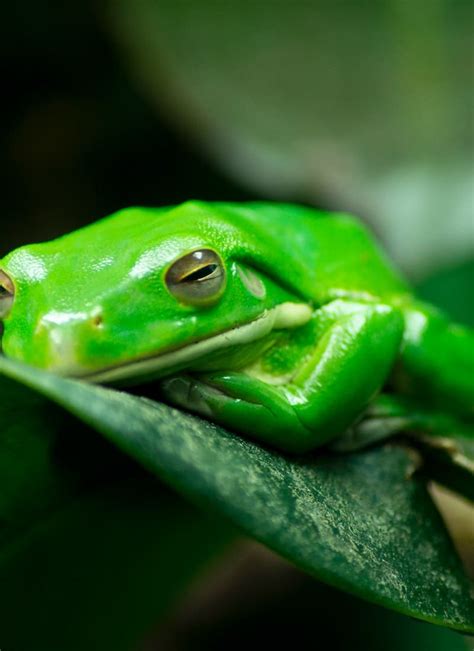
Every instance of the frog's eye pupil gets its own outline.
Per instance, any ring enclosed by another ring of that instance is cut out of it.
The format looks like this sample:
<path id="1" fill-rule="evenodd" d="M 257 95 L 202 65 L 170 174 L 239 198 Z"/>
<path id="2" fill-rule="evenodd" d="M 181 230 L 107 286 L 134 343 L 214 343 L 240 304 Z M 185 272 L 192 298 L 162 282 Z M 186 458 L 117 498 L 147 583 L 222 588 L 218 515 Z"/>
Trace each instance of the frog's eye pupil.
<path id="1" fill-rule="evenodd" d="M 225 287 L 226 277 L 224 266 L 218 254 L 210 249 L 200 249 L 185 255 L 174 262 L 166 273 L 166 283 L 169 290 L 177 299 L 184 303 L 192 305 L 210 305 L 216 302 L 221 296 Z"/>
<path id="2" fill-rule="evenodd" d="M 182 282 L 188 282 L 201 281 L 205 280 L 215 272 L 218 268 L 218 264 L 209 264 L 191 273 L 182 279 Z"/>

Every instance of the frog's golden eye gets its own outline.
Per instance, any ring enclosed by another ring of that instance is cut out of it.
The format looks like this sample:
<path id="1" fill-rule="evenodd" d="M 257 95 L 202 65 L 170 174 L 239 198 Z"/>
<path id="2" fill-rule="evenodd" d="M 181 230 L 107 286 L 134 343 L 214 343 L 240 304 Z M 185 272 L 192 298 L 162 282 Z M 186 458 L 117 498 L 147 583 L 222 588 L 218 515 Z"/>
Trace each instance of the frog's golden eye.
<path id="1" fill-rule="evenodd" d="M 194 305 L 209 305 L 217 301 L 221 296 L 225 287 L 226 276 L 224 266 L 218 254 L 210 249 L 200 249 L 185 255 L 174 262 L 166 273 L 166 284 L 170 292 L 183 303 Z"/>
<path id="2" fill-rule="evenodd" d="M 10 311 L 13 304 L 15 291 L 13 283 L 9 276 L 7 274 L 0 270 L 0 319 L 3 319 L 7 317 Z"/>

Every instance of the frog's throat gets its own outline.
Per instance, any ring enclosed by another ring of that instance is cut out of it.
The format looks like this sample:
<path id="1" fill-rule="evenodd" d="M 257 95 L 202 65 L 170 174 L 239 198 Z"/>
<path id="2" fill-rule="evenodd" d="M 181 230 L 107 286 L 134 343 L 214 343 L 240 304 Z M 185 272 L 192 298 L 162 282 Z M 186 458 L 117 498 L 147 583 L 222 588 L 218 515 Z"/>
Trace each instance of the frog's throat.
<path id="1" fill-rule="evenodd" d="M 113 383 L 138 378 L 160 376 L 170 369 L 183 370 L 189 364 L 212 353 L 234 346 L 247 344 L 262 338 L 274 330 L 296 328 L 308 322 L 312 314 L 312 309 L 308 304 L 285 302 L 265 312 L 253 321 L 172 351 L 133 361 L 84 376 L 81 378 L 94 383 Z"/>

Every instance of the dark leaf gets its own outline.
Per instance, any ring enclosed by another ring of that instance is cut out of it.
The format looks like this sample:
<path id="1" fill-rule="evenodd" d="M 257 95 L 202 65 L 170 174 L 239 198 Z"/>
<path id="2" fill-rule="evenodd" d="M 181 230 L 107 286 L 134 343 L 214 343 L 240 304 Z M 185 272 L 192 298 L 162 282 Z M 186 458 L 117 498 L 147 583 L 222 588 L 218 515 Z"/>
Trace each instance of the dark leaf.
<path id="1" fill-rule="evenodd" d="M 474 616 L 468 582 L 439 515 L 420 480 L 410 476 L 412 458 L 405 449 L 389 446 L 356 455 L 326 456 L 318 454 L 300 459 L 286 458 L 205 422 L 149 400 L 75 381 L 67 380 L 2 359 L 1 368 L 5 374 L 49 397 L 101 432 L 150 470 L 198 502 L 208 504 L 240 526 L 245 531 L 320 579 L 378 603 L 415 617 L 464 631 L 474 631 Z"/>

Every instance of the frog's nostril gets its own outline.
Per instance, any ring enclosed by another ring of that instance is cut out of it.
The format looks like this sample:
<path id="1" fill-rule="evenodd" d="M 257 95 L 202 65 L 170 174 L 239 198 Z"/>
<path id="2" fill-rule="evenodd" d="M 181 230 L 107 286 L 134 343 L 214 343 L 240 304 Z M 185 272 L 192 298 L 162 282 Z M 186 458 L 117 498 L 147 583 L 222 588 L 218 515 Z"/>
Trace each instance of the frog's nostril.
<path id="1" fill-rule="evenodd" d="M 94 327 L 99 329 L 103 327 L 103 318 L 102 314 L 98 313 L 93 316 L 91 322 L 93 326 Z"/>

